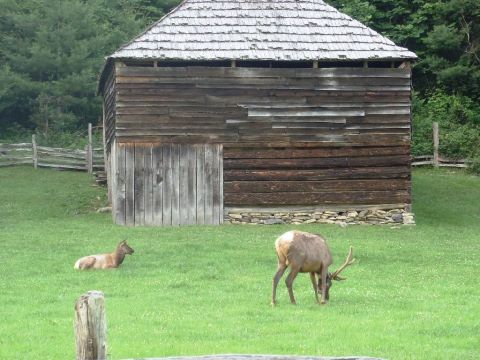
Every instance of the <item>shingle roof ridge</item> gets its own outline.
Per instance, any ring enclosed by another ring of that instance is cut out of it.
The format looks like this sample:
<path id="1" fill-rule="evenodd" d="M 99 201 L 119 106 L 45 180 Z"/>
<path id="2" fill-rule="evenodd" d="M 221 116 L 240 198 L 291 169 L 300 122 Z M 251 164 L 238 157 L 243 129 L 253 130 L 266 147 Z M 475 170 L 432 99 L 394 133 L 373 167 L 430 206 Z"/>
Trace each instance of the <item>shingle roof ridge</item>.
<path id="1" fill-rule="evenodd" d="M 257 51 L 259 44 L 272 44 L 272 54 L 265 53 L 261 56 L 267 60 L 276 60 L 281 58 L 282 44 L 284 44 L 285 60 L 299 60 L 303 54 L 286 54 L 290 50 L 286 44 L 292 42 L 296 43 L 297 51 L 316 52 L 308 44 L 318 44 L 318 54 L 309 54 L 305 60 L 317 59 L 365 59 L 394 58 L 413 59 L 417 56 L 406 49 L 394 44 L 391 40 L 320 0 L 183 0 L 180 4 L 112 54 L 110 58 L 130 58 L 191 59 L 193 51 L 199 60 L 233 59 L 239 50 L 241 59 L 260 59 Z M 243 35 L 243 39 L 237 38 L 236 42 L 218 41 L 215 36 L 228 33 Z M 357 57 L 352 53 L 345 55 L 335 53 L 339 51 L 363 53 Z M 289 31 L 265 31 L 266 26 L 274 29 L 285 28 Z M 222 54 L 218 55 L 218 44 L 225 44 Z M 236 43 L 239 48 L 227 47 L 228 43 Z M 242 4 L 251 4 L 258 5 L 246 9 Z M 287 7 L 280 4 L 296 4 L 296 7 Z M 305 9 L 305 4 L 314 4 L 314 7 Z M 331 44 L 331 48 L 324 48 L 323 43 Z M 370 44 L 370 49 L 359 45 Z M 318 29 L 316 33 L 312 32 L 311 27 Z M 244 32 L 251 27 L 254 32 Z M 305 40 L 305 36 L 311 36 L 310 41 Z M 364 37 L 361 42 L 356 36 Z M 211 14 L 220 14 L 216 18 Z M 299 44 L 305 44 L 303 50 Z M 203 48 L 199 48 L 199 44 L 203 44 Z M 366 41 L 369 36 L 372 41 Z"/>

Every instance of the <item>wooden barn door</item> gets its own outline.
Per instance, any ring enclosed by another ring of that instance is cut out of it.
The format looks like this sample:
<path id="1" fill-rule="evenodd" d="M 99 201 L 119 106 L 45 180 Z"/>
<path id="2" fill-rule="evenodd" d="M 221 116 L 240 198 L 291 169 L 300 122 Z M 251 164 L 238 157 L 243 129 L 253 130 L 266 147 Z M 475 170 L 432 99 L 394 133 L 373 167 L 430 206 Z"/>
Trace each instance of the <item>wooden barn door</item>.
<path id="1" fill-rule="evenodd" d="M 133 226 L 152 225 L 156 226 L 171 225 L 219 224 L 223 223 L 223 153 L 221 145 L 211 144 L 190 145 L 186 144 L 119 144 L 117 148 L 116 181 L 114 181 L 115 193 L 113 202 L 115 223 Z"/>

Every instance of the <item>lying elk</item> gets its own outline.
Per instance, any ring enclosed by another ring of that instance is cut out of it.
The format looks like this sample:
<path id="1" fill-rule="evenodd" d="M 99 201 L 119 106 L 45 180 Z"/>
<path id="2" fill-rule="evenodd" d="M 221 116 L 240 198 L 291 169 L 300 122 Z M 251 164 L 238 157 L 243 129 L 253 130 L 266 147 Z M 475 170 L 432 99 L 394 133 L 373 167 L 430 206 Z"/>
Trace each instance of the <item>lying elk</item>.
<path id="1" fill-rule="evenodd" d="M 325 304 L 329 298 L 329 290 L 333 280 L 346 280 L 338 275 L 348 266 L 354 263 L 355 259 L 352 258 L 352 246 L 345 262 L 339 269 L 332 273 L 328 273 L 328 268 L 332 263 L 332 256 L 328 246 L 324 238 L 319 235 L 294 230 L 285 233 L 278 238 L 275 243 L 276 252 L 278 257 L 278 268 L 273 280 L 272 306 L 276 304 L 276 289 L 279 281 L 289 265 L 291 269 L 286 281 L 286 285 L 288 289 L 290 300 L 292 304 L 296 304 L 292 287 L 293 282 L 299 272 L 304 273 L 309 272 L 317 303 L 319 302 L 318 293 L 321 289 L 322 298 L 320 303 Z M 316 274 L 319 275 L 318 286 L 316 280 Z"/>
<path id="2" fill-rule="evenodd" d="M 116 268 L 120 266 L 124 260 L 125 255 L 129 255 L 134 253 L 134 249 L 128 245 L 126 240 L 124 240 L 118 244 L 114 252 L 105 254 L 93 255 L 83 257 L 77 260 L 74 266 L 75 269 L 85 270 L 86 269 L 99 269 Z"/>

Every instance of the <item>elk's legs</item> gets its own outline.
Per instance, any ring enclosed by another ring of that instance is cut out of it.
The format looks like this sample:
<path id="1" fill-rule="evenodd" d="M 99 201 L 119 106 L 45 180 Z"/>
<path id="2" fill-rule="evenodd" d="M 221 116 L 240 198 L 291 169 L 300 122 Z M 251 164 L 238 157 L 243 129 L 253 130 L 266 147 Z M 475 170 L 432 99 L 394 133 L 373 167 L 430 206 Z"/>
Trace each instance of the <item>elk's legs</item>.
<path id="1" fill-rule="evenodd" d="M 275 305 L 276 303 L 276 290 L 278 283 L 280 279 L 283 275 L 287 267 L 287 266 L 279 264 L 277 271 L 273 279 L 273 283 L 272 300 L 272 305 Z"/>
<path id="2" fill-rule="evenodd" d="M 316 276 L 314 272 L 310 272 L 310 277 L 313 287 L 316 300 L 317 304 L 319 303 L 318 292 L 318 284 L 316 278 Z"/>
<path id="3" fill-rule="evenodd" d="M 293 292 L 293 282 L 297 275 L 299 271 L 300 270 L 293 266 L 292 265 L 291 270 L 285 282 L 288 289 L 290 300 L 292 304 L 296 304 L 296 303 Z"/>
<path id="4" fill-rule="evenodd" d="M 328 268 L 325 266 L 323 266 L 321 272 L 321 289 L 322 293 L 321 298 L 321 304 L 326 304 L 326 303 L 328 299 L 326 298 L 327 288 L 327 278 Z"/>

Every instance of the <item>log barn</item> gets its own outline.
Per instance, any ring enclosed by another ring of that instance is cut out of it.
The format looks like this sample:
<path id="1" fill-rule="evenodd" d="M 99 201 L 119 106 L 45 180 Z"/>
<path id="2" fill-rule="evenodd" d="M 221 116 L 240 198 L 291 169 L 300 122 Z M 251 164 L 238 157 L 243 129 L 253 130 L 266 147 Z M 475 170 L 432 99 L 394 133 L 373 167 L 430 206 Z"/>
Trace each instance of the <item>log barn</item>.
<path id="1" fill-rule="evenodd" d="M 326 210 L 345 211 L 376 209 L 408 211 L 411 203 L 410 147 L 411 123 L 411 62 L 416 55 L 320 0 L 185 0 L 176 8 L 107 58 L 99 82 L 99 92 L 103 97 L 104 138 L 109 191 L 114 222 L 127 225 L 172 225 L 219 224 L 226 220 L 234 222 L 243 218 L 285 218 L 285 214 L 301 212 L 304 219 Z"/>

